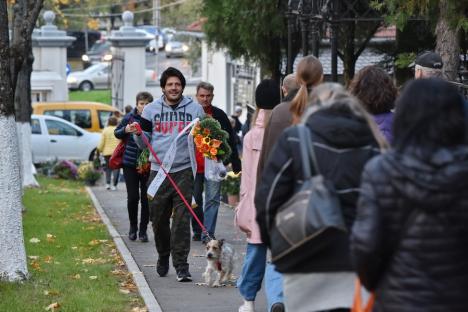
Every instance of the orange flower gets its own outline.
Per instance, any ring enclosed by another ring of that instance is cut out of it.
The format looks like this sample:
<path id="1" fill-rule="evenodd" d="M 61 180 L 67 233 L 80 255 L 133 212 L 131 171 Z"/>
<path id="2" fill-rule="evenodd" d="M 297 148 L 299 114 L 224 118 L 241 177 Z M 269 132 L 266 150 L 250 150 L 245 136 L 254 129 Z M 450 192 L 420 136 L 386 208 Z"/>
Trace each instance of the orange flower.
<path id="1" fill-rule="evenodd" d="M 212 155 L 211 158 L 212 160 L 217 161 L 217 157 Z"/>
<path id="2" fill-rule="evenodd" d="M 210 142 L 212 142 L 212 147 L 216 148 L 220 147 L 220 146 L 222 142 L 222 141 L 215 139 L 214 139 Z"/>
<path id="3" fill-rule="evenodd" d="M 204 153 L 208 153 L 210 149 L 210 148 L 209 146 L 204 144 L 204 145 L 201 146 L 200 150 Z"/>
<path id="4" fill-rule="evenodd" d="M 197 147 L 201 146 L 203 142 L 203 136 L 199 134 L 197 135 L 196 135 L 194 140 Z"/>
<path id="5" fill-rule="evenodd" d="M 216 148 L 212 147 L 210 150 L 210 154 L 213 156 L 217 155 L 218 151 Z"/>
<path id="6" fill-rule="evenodd" d="M 203 134 L 205 135 L 209 135 L 211 133 L 209 129 L 208 128 L 204 128 L 206 129 L 203 129 Z"/>

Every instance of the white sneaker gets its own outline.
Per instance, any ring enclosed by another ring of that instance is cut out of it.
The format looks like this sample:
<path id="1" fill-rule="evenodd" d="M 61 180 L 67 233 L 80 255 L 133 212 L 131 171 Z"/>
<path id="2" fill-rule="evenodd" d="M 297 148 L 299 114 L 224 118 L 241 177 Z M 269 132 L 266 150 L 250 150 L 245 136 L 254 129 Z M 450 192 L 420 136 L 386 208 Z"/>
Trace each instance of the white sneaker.
<path id="1" fill-rule="evenodd" d="M 110 184 L 106 184 L 106 188 L 108 191 L 111 187 Z"/>
<path id="2" fill-rule="evenodd" d="M 254 301 L 244 301 L 243 305 L 239 307 L 239 308 L 238 312 L 255 312 L 254 305 Z"/>
<path id="3" fill-rule="evenodd" d="M 115 191 L 117 189 L 115 185 L 114 187 L 113 185 L 109 188 L 113 191 Z"/>

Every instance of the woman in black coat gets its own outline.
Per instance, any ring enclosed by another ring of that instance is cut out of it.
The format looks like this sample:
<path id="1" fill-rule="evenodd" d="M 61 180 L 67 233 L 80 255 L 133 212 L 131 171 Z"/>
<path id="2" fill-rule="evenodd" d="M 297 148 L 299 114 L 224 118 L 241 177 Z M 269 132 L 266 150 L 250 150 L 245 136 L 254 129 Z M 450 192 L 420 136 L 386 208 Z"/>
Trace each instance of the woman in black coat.
<path id="1" fill-rule="evenodd" d="M 423 312 L 440 311 L 460 312 L 468 310 L 468 149 L 466 145 L 466 113 L 463 100 L 455 88 L 445 81 L 434 79 L 424 79 L 411 82 L 404 90 L 397 101 L 394 123 L 394 150 L 371 161 L 366 165 L 363 175 L 357 216 L 353 227 L 351 244 L 352 258 L 362 282 L 368 289 L 375 291 L 376 299 L 373 311 Z"/>
<path id="2" fill-rule="evenodd" d="M 319 94 L 318 98 L 325 94 L 329 98 L 313 104 L 302 120 L 310 131 L 311 137 L 321 174 L 333 184 L 339 194 L 342 213 L 347 227 L 349 231 L 355 218 L 356 206 L 362 169 L 368 160 L 379 153 L 379 147 L 375 135 L 384 142 L 370 116 L 355 98 L 343 90 L 337 92 L 335 84 L 322 84 L 313 91 L 312 96 Z M 349 253 L 349 236 L 345 233 L 337 239 L 330 240 L 317 254 L 309 254 L 306 249 L 298 255 L 289 255 L 281 264 L 277 261 L 277 269 L 284 274 L 284 286 L 286 310 L 298 312 L 307 311 L 348 311 L 352 303 L 354 282 L 356 278 L 352 269 Z M 283 132 L 271 153 L 262 174 L 262 178 L 256 192 L 255 201 L 257 212 L 257 220 L 261 230 L 262 240 L 270 246 L 276 242 L 270 240 L 269 233 L 279 209 L 294 193 L 303 182 L 302 165 L 300 154 L 300 141 L 298 137 L 296 127 L 289 127 Z"/>

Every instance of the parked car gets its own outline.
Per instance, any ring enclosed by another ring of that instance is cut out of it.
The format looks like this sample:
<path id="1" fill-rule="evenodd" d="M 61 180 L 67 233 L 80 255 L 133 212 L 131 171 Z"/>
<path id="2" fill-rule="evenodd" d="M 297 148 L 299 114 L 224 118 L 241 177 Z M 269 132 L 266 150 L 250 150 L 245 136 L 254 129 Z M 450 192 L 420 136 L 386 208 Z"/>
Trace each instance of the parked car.
<path id="1" fill-rule="evenodd" d="M 149 25 L 139 25 L 141 26 L 136 26 L 137 29 L 143 30 L 155 37 L 157 40 L 159 50 L 163 50 L 168 40 L 167 36 L 162 32 L 155 26 Z"/>
<path id="2" fill-rule="evenodd" d="M 31 120 L 31 127 L 32 133 L 31 138 L 33 163 L 39 163 L 56 160 L 74 160 L 83 161 L 92 160 L 95 154 L 96 149 L 100 139 L 100 134 L 89 132 L 67 121 L 57 117 L 41 115 L 32 115 Z"/>
<path id="3" fill-rule="evenodd" d="M 111 45 L 110 41 L 104 40 L 99 40 L 95 42 L 87 53 L 82 55 L 83 68 L 87 68 L 93 64 L 100 62 L 109 62 L 112 60 Z"/>
<path id="4" fill-rule="evenodd" d="M 33 104 L 33 114 L 53 116 L 64 119 L 78 126 L 79 127 L 91 132 L 100 132 L 107 124 L 108 119 L 114 111 L 117 111 L 117 109 L 109 105 L 96 102 L 75 102 L 72 101 L 68 102 L 39 102 Z"/>
<path id="5" fill-rule="evenodd" d="M 166 58 L 177 57 L 186 57 L 190 49 L 190 40 L 191 38 L 186 35 L 180 34 L 181 33 L 176 33 L 173 37 L 171 41 L 166 44 L 165 49 L 166 54 Z"/>
<path id="6" fill-rule="evenodd" d="M 84 91 L 89 91 L 93 89 L 109 89 L 111 86 L 111 65 L 106 62 L 102 63 L 97 63 L 89 67 L 83 71 L 78 71 L 72 72 L 68 75 L 67 80 L 67 84 L 69 89 L 74 90 L 78 89 Z M 147 84 L 152 84 L 156 83 L 157 78 L 154 70 L 146 69 L 145 76 Z"/>

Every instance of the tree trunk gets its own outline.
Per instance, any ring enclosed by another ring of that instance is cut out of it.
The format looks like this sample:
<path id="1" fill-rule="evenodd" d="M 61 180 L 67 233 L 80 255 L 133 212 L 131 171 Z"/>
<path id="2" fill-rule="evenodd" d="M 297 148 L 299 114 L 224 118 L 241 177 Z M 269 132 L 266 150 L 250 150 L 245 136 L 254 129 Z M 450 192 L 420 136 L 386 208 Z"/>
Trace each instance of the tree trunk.
<path id="1" fill-rule="evenodd" d="M 15 98 L 15 107 L 18 135 L 18 146 L 20 146 L 21 171 L 22 183 L 23 187 L 35 187 L 39 185 L 33 174 L 34 168 L 32 161 L 31 138 L 31 127 L 30 123 L 32 111 L 31 100 L 31 92 L 22 92 L 22 90 L 31 90 L 31 77 L 32 67 L 34 59 L 31 46 L 30 46 L 29 56 L 25 60 L 18 75 L 18 79 L 16 87 Z"/>
<path id="2" fill-rule="evenodd" d="M 10 70 L 10 55 L 8 25 L 8 21 L 6 1 L 0 1 L 0 130 L 0 145 L 2 148 L 0 155 L 0 280 L 15 281 L 25 279 L 28 275 L 22 228 L 21 184 L 19 166 L 19 154 L 14 112 L 14 91 L 12 85 L 12 78 Z"/>
<path id="3" fill-rule="evenodd" d="M 357 58 L 355 55 L 355 22 L 351 22 L 344 24 L 345 29 L 344 32 L 343 61 L 343 76 L 345 85 L 348 85 L 351 80 L 354 76 L 355 72 L 355 66 Z"/>
<path id="4" fill-rule="evenodd" d="M 15 119 L 13 115 L 6 116 L 0 114 L 0 128 L 5 130 L 0 132 L 0 145 L 3 149 L 0 155 L 0 260 L 0 280 L 15 281 L 26 279 L 28 275 L 25 250 L 24 245 L 22 223 L 22 210 L 21 199 L 22 193 L 21 186 L 20 167 L 18 141 L 16 130 Z"/>
<path id="5" fill-rule="evenodd" d="M 449 0 L 441 0 L 439 3 L 439 8 L 440 14 L 437 22 L 436 29 L 437 44 L 436 45 L 436 51 L 442 58 L 444 64 L 443 69 L 443 73 L 446 78 L 451 81 L 456 80 L 459 66 L 460 45 L 459 44 L 457 30 L 449 24 Z"/>

